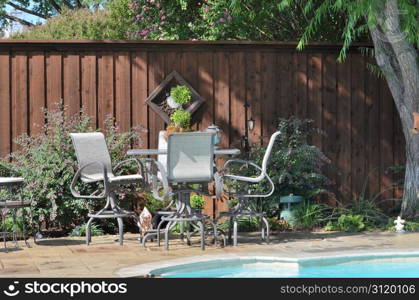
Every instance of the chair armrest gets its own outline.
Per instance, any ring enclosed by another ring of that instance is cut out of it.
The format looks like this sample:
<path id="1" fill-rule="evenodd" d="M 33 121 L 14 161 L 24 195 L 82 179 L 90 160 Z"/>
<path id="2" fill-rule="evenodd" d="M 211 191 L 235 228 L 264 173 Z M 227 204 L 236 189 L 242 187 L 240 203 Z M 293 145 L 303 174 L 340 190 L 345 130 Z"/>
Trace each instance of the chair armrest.
<path id="1" fill-rule="evenodd" d="M 260 171 L 260 174 L 256 177 L 250 177 L 242 176 L 231 174 L 224 174 L 222 177 L 228 178 L 233 180 L 246 182 L 253 183 L 258 183 L 262 181 L 265 177 L 267 178 L 270 184 L 270 190 L 268 193 L 259 195 L 253 194 L 244 194 L 239 196 L 242 197 L 246 198 L 261 197 L 268 197 L 272 195 L 274 191 L 274 184 L 272 180 L 268 174 L 262 170 L 259 166 L 252 162 L 247 161 L 235 158 L 229 160 L 224 164 L 223 169 L 223 170 L 227 168 L 229 164 L 235 163 L 239 163 L 244 164 L 248 167 L 249 165 Z"/>
<path id="2" fill-rule="evenodd" d="M 145 182 L 147 182 L 147 177 L 146 179 L 147 174 L 146 174 L 144 166 L 140 160 L 136 158 L 129 158 L 116 164 L 113 169 L 113 173 L 114 173 L 126 163 L 134 161 L 137 165 L 137 171 L 140 171 L 140 173 L 143 177 Z"/>
<path id="3" fill-rule="evenodd" d="M 101 199 L 105 197 L 109 194 L 109 183 L 106 166 L 101 162 L 97 161 L 95 161 L 84 165 L 80 168 L 78 170 L 74 176 L 71 184 L 70 187 L 71 192 L 73 196 L 77 198 L 96 199 Z M 80 177 L 82 171 L 87 167 L 91 166 L 93 165 L 97 165 L 101 166 L 103 174 L 103 176 L 104 190 L 102 194 L 97 196 L 89 195 L 82 195 L 75 190 L 75 186 Z"/>
<path id="4" fill-rule="evenodd" d="M 229 160 L 224 164 L 223 169 L 223 170 L 227 169 L 228 166 L 233 163 L 237 163 L 244 164 L 248 167 L 249 166 L 251 166 L 260 171 L 260 174 L 256 177 L 250 177 L 231 174 L 225 174 L 222 176 L 233 180 L 235 180 L 249 182 L 253 183 L 257 183 L 264 179 L 265 175 L 266 177 L 267 175 L 259 166 L 252 162 L 247 161 L 235 158 Z"/>

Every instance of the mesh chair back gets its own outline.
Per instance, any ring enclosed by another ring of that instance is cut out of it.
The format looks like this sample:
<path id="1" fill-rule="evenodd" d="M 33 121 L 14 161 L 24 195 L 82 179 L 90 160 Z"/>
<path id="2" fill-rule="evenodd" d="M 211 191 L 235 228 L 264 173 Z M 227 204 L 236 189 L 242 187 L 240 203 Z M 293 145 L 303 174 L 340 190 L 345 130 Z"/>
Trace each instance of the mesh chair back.
<path id="1" fill-rule="evenodd" d="M 158 149 L 162 149 L 167 150 L 167 141 L 165 135 L 165 131 L 161 131 L 159 132 L 158 143 Z M 157 159 L 167 170 L 167 155 L 159 155 L 158 154 Z"/>
<path id="2" fill-rule="evenodd" d="M 99 132 L 94 132 L 90 133 L 70 133 L 76 154 L 79 168 L 80 168 L 87 164 L 94 162 L 100 162 L 105 166 L 109 177 L 113 177 L 111 159 L 106 143 L 104 135 Z M 103 180 L 103 170 L 100 164 L 92 164 L 84 169 L 81 173 L 81 179 L 86 182 L 91 182 Z"/>
<path id="3" fill-rule="evenodd" d="M 214 154 L 213 133 L 191 132 L 193 133 L 182 133 L 170 134 L 168 137 L 168 151 L 167 164 L 168 180 L 174 182 L 205 182 L 213 180 Z"/>

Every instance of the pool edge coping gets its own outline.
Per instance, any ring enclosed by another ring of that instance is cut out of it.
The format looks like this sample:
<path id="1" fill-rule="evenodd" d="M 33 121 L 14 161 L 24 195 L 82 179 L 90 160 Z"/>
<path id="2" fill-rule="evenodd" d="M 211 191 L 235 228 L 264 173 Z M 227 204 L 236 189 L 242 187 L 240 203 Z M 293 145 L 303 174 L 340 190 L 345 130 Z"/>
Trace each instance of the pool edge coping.
<path id="1" fill-rule="evenodd" d="M 397 251 L 393 250 L 389 251 L 377 251 L 370 253 L 371 252 L 355 251 L 346 251 L 342 253 L 330 253 L 320 256 L 312 256 L 308 254 L 303 257 L 294 257 L 281 253 L 277 254 L 265 253 L 239 253 L 219 254 L 183 257 L 135 265 L 118 269 L 113 273 L 118 277 L 122 278 L 137 277 L 153 277 L 152 272 L 160 269 L 169 268 L 182 265 L 197 263 L 203 263 L 215 260 L 229 260 L 233 259 L 242 260 L 240 259 L 247 260 L 251 259 L 260 260 L 270 260 L 287 263 L 295 263 L 308 262 L 318 260 L 327 260 L 347 258 L 349 256 L 352 258 L 364 258 L 368 259 L 383 258 L 390 256 L 406 257 L 415 256 L 419 256 L 419 250 L 405 249 L 402 251 Z"/>

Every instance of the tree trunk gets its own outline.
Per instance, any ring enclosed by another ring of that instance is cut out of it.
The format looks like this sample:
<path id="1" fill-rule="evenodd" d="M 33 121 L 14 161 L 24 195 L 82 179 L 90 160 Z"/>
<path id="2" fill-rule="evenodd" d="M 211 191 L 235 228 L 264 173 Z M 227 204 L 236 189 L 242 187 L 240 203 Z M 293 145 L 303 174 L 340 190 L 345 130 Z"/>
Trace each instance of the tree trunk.
<path id="1" fill-rule="evenodd" d="M 406 218 L 411 218 L 415 216 L 417 205 L 418 207 L 419 187 L 419 134 L 415 134 L 411 132 L 413 125 L 413 119 L 412 114 L 419 111 L 419 68 L 418 51 L 413 44 L 409 43 L 401 30 L 399 16 L 399 12 L 396 0 L 382 1 L 382 5 L 377 12 L 378 17 L 376 26 L 370 26 L 370 32 L 374 43 L 376 62 L 383 72 L 393 97 L 394 101 L 402 122 L 403 132 L 406 142 L 406 170 L 401 215 Z"/>

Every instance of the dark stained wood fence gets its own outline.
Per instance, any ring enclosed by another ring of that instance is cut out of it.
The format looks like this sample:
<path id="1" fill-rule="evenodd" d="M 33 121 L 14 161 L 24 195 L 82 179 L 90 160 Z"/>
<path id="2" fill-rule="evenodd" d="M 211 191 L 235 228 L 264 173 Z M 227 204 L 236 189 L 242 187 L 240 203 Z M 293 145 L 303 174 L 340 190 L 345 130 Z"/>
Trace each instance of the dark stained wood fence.
<path id="1" fill-rule="evenodd" d="M 327 133 L 327 137 L 316 137 L 313 142 L 322 148 L 331 159 L 334 169 L 326 171 L 333 181 L 339 200 L 347 203 L 356 198 L 362 189 L 365 179 L 369 176 L 369 192 L 374 193 L 384 191 L 393 180 L 392 175 L 385 172 L 387 167 L 404 163 L 404 141 L 398 116 L 385 81 L 371 74 L 365 65 L 372 60 L 361 55 L 357 47 L 351 48 L 345 63 L 336 63 L 339 45 L 314 44 L 302 52 L 295 51 L 295 44 L 230 42 L 108 42 L 69 41 L 0 41 L 0 155 L 4 156 L 17 148 L 12 140 L 23 133 L 35 134 L 38 130 L 35 124 L 44 123 L 41 107 L 50 107 L 61 98 L 69 108 L 69 113 L 77 113 L 82 106 L 94 119 L 99 128 L 107 114 L 114 116 L 121 130 L 126 130 L 132 126 L 141 125 L 149 129 L 143 136 L 143 147 L 156 147 L 158 131 L 164 129 L 164 123 L 145 103 L 145 99 L 170 71 L 176 70 L 195 88 L 206 101 L 194 116 L 194 127 L 199 130 L 213 123 L 221 127 L 223 132 L 222 146 L 239 146 L 242 136 L 247 136 L 251 143 L 259 142 L 274 131 L 277 118 L 293 115 L 302 118 L 310 118 Z M 246 120 L 251 118 L 256 121 L 253 131 L 247 131 Z M 394 196 L 391 190 L 383 195 L 388 198 Z"/>

